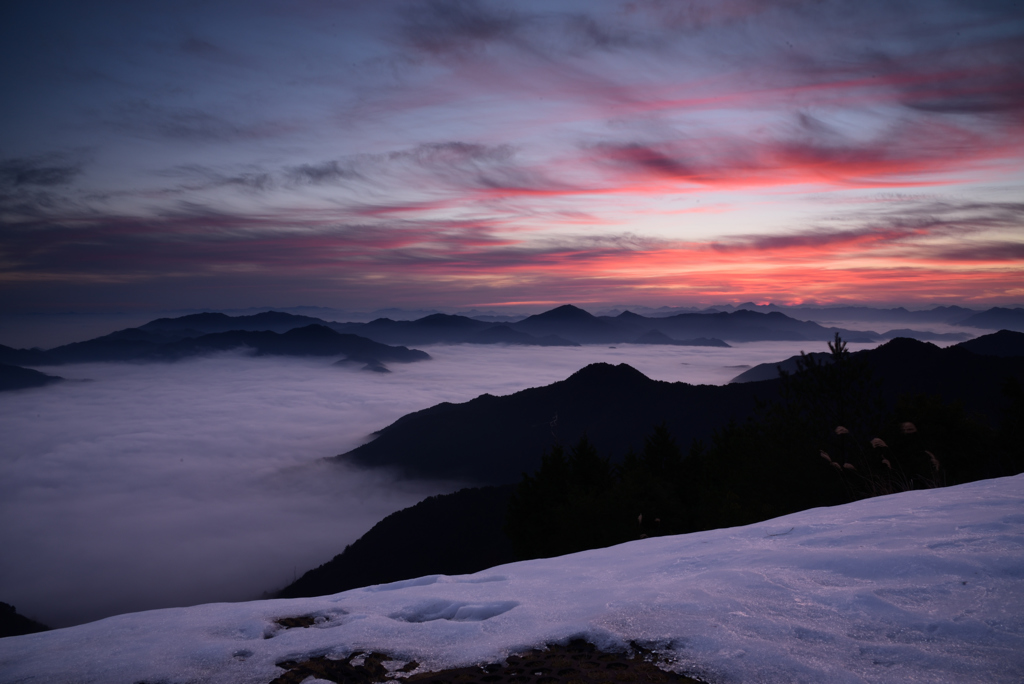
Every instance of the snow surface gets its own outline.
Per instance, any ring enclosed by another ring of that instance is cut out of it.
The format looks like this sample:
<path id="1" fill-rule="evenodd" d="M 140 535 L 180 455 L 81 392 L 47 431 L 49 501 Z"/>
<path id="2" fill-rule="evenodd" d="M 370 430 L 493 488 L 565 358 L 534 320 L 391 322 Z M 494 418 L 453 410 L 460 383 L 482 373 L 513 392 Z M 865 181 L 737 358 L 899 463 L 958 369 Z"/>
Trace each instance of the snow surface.
<path id="1" fill-rule="evenodd" d="M 603 647 L 626 647 L 631 640 L 676 658 L 672 668 L 715 682 L 1024 682 L 1024 475 L 935 490 L 909 492 L 826 509 L 811 510 L 744 527 L 644 540 L 567 556 L 512 564 L 465 576 L 434 576 L 353 590 L 328 597 L 219 604 L 127 614 L 53 632 L 0 639 L 0 682 L 269 682 L 283 672 L 274 663 L 319 655 L 342 657 L 356 650 L 382 651 L 401 661 L 416 659 L 426 670 L 491 662 L 528 648 L 581 636 Z M 284 629 L 273 620 L 293 616 L 317 616 L 313 627 Z"/>

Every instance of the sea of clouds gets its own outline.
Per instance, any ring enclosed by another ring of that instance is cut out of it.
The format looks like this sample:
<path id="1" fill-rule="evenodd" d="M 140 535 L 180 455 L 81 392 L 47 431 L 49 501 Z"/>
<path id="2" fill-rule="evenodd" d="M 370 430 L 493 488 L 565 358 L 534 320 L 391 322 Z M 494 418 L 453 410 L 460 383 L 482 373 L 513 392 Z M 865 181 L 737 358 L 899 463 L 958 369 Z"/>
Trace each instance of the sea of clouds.
<path id="1" fill-rule="evenodd" d="M 331 360 L 279 358 L 225 354 L 175 363 L 87 364 L 42 368 L 69 380 L 50 387 L 0 393 L 0 600 L 51 626 L 66 626 L 125 612 L 217 601 L 248 600 L 290 583 L 294 577 L 332 558 L 386 515 L 431 495 L 453 491 L 466 483 L 400 480 L 387 471 L 359 469 L 323 459 L 348 451 L 402 415 L 444 401 L 463 402 L 485 392 L 498 395 L 559 381 L 591 362 L 628 363 L 656 380 L 723 384 L 750 365 L 781 360 L 801 350 L 821 351 L 825 343 L 776 342 L 738 345 L 730 349 L 633 345 L 545 348 L 459 345 L 425 346 L 433 361 L 393 366 L 389 375 L 331 366 Z"/>

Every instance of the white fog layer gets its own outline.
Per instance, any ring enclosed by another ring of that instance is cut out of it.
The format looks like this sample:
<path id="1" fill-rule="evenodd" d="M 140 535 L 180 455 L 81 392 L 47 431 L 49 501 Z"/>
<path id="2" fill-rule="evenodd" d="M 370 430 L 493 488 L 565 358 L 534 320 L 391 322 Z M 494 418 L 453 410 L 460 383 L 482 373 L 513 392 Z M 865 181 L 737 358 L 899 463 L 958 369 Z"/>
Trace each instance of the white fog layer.
<path id="1" fill-rule="evenodd" d="M 653 379 L 723 384 L 750 365 L 781 360 L 801 350 L 823 351 L 824 343 L 773 343 L 742 344 L 730 349 L 634 345 L 545 348 L 464 345 L 424 347 L 434 360 L 392 367 L 389 375 L 330 366 L 330 361 L 224 355 L 170 364 L 89 364 L 43 368 L 71 381 L 48 387 L 0 393 L 0 600 L 15 605 L 19 612 L 52 626 L 65 626 L 124 612 L 213 601 L 251 599 L 290 583 L 296 575 L 329 560 L 385 516 L 431 495 L 456 490 L 460 482 L 397 482 L 385 472 L 360 470 L 321 460 L 350 450 L 402 415 L 444 401 L 463 402 L 485 392 L 500 395 L 561 380 L 590 362 L 629 363 Z"/>

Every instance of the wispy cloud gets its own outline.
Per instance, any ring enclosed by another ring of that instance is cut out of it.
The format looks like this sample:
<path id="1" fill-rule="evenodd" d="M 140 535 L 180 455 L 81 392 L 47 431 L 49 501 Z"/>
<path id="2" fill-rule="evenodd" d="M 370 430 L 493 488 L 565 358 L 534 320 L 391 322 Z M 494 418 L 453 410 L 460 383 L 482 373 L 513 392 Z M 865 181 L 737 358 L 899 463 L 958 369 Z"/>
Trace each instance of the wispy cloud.
<path id="1" fill-rule="evenodd" d="M 286 170 L 287 177 L 294 182 L 317 185 L 333 183 L 362 177 L 358 172 L 349 166 L 345 166 L 337 161 L 326 161 L 321 163 L 304 164 L 292 167 Z"/>
<path id="2" fill-rule="evenodd" d="M 949 184 L 960 179 L 948 175 L 952 170 L 967 174 L 971 167 L 1005 155 L 1007 150 L 974 131 L 941 122 L 910 123 L 901 121 L 866 139 L 854 139 L 801 111 L 780 135 L 770 139 L 741 138 L 729 135 L 706 138 L 683 136 L 675 139 L 647 142 L 600 143 L 589 148 L 595 161 L 617 170 L 626 177 L 636 174 L 703 185 L 744 186 L 778 186 L 801 184 L 852 186 Z"/>
<path id="3" fill-rule="evenodd" d="M 466 56 L 490 42 L 514 40 L 524 26 L 526 20 L 518 13 L 505 7 L 499 7 L 472 0 L 430 0 L 422 3 L 411 3 L 403 21 L 402 31 L 409 44 L 419 50 L 432 55 L 453 55 Z"/>
<path id="4" fill-rule="evenodd" d="M 60 154 L 53 154 L 45 156 L 32 158 L 8 159 L 0 161 L 0 187 L 17 188 L 29 186 L 48 187 L 68 185 L 82 173 L 83 163 Z"/>
<path id="5" fill-rule="evenodd" d="M 159 172 L 159 176 L 174 179 L 183 179 L 183 182 L 175 186 L 162 188 L 157 190 L 171 194 L 179 194 L 228 187 L 240 188 L 257 192 L 263 192 L 274 188 L 277 182 L 272 174 L 262 169 L 237 169 L 230 173 L 198 164 L 187 164 Z"/>
<path id="6" fill-rule="evenodd" d="M 250 113 L 234 112 L 221 113 L 199 108 L 161 105 L 147 100 L 125 102 L 118 106 L 114 116 L 107 122 L 109 127 L 120 132 L 148 138 L 175 140 L 193 143 L 222 143 L 258 141 L 278 137 L 295 130 L 295 124 L 278 120 L 265 120 L 260 117 L 253 117 Z"/>
<path id="7" fill-rule="evenodd" d="M 877 302 L 905 296 L 910 282 L 916 295 L 938 297 L 945 287 L 963 296 L 982 282 L 987 296 L 1011 296 L 1024 247 L 1016 237 L 1024 226 L 1024 205 L 1014 203 L 905 202 L 896 207 L 872 208 L 838 217 L 829 225 L 772 234 L 762 232 L 701 240 L 684 240 L 625 232 L 600 235 L 532 235 L 530 231 L 509 230 L 501 217 L 462 221 L 415 218 L 398 219 L 396 210 L 365 213 L 368 220 L 340 221 L 324 212 L 240 216 L 197 205 L 145 220 L 129 217 L 24 223 L 10 227 L 0 235 L 0 249 L 8 258 L 7 279 L 41 279 L 80 288 L 99 283 L 135 282 L 146 287 L 162 287 L 181 278 L 221 282 L 228 274 L 238 282 L 336 283 L 361 290 L 372 285 L 405 302 L 421 289 L 444 283 L 455 290 L 506 289 L 520 300 L 536 299 L 543 292 L 588 293 L 586 301 L 593 301 L 595 287 L 657 298 L 709 288 L 719 296 L 740 297 L 744 288 L 787 301 L 786 288 L 823 301 L 830 297 L 847 300 L 869 290 Z"/>
<path id="8" fill-rule="evenodd" d="M 747 234 L 710 242 L 707 247 L 719 253 L 742 253 L 761 252 L 784 259 L 791 253 L 834 260 L 898 257 L 910 266 L 918 262 L 944 262 L 955 268 L 960 261 L 977 261 L 972 255 L 987 254 L 992 261 L 1010 264 L 1020 259 L 1020 244 L 1011 237 L 1024 227 L 1024 203 L 998 202 L 904 201 L 893 207 L 868 207 L 835 218 L 834 225 L 780 234 Z M 993 248 L 1001 244 L 1003 252 Z"/>

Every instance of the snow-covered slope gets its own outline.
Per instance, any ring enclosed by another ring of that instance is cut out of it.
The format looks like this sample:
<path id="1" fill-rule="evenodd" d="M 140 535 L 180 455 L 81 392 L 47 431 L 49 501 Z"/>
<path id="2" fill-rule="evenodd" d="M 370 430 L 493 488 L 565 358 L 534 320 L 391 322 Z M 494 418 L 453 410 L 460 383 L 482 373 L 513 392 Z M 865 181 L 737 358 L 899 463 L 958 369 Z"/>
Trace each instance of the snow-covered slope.
<path id="1" fill-rule="evenodd" d="M 434 669 L 496 661 L 514 651 L 581 636 L 603 647 L 626 647 L 631 640 L 674 656 L 674 668 L 713 682 L 1024 682 L 1024 475 L 936 490 L 910 492 L 827 509 L 812 510 L 745 527 L 648 540 L 558 558 L 511 564 L 468 576 L 437 576 L 349 591 L 329 597 L 207 605 L 123 615 L 67 629 L 0 640 L 0 682 L 269 682 L 283 672 L 274 663 L 315 655 L 344 656 L 355 650 L 375 650 Z M 274 619 L 316 615 L 313 627 L 284 629 Z"/>

